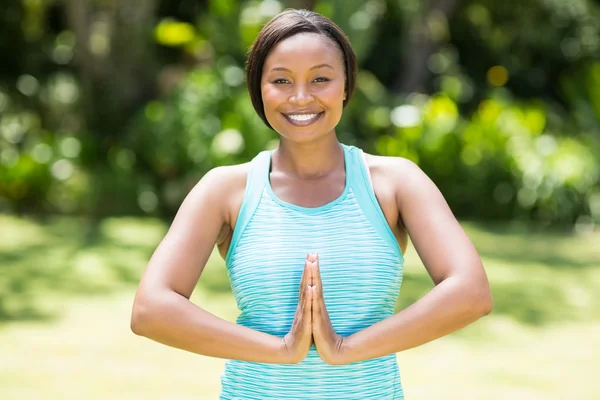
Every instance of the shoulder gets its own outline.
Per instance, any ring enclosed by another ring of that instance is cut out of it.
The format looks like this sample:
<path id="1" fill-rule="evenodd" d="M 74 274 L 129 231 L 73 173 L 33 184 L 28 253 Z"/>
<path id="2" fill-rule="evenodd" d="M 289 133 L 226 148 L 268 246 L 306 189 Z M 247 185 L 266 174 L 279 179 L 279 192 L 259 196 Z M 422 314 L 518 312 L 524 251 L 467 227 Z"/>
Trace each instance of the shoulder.
<path id="1" fill-rule="evenodd" d="M 411 160 L 402 157 L 382 156 L 367 154 L 365 153 L 369 171 L 374 182 L 379 181 L 394 189 L 395 194 L 399 203 L 408 198 L 417 198 L 431 194 L 438 191 L 437 187 L 419 166 Z"/>
<path id="2" fill-rule="evenodd" d="M 235 188 L 239 186 L 244 187 L 251 166 L 251 162 L 246 162 L 248 163 L 216 167 L 208 171 L 199 183 L 205 180 L 216 189 L 225 190 Z"/>
<path id="3" fill-rule="evenodd" d="M 200 191 L 209 187 L 211 192 L 216 195 L 221 194 L 233 189 L 240 187 L 244 188 L 250 167 L 250 162 L 246 163 L 234 165 L 216 167 L 208 171 L 195 186 L 191 191 Z"/>
<path id="4" fill-rule="evenodd" d="M 382 156 L 365 153 L 368 168 L 372 176 L 382 176 L 391 179 L 396 179 L 401 178 L 406 181 L 409 180 L 419 180 L 427 177 L 425 174 L 417 164 L 410 160 L 402 157 Z"/>
<path id="5" fill-rule="evenodd" d="M 197 182 L 188 195 L 185 202 L 191 203 L 192 208 L 200 203 L 204 205 L 211 205 L 214 209 L 218 209 L 224 218 L 228 219 L 231 206 L 241 201 L 245 190 L 247 177 L 250 169 L 251 163 L 247 163 L 216 167 L 210 170 Z"/>

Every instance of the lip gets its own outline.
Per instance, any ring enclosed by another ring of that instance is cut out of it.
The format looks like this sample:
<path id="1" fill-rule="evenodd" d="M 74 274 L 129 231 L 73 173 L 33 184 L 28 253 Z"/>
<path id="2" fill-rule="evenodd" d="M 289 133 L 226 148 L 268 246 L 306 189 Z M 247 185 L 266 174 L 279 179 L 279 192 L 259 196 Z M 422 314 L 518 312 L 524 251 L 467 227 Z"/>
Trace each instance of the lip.
<path id="1" fill-rule="evenodd" d="M 302 127 L 311 125 L 318 121 L 324 113 L 324 112 L 295 112 L 291 113 L 282 113 L 282 114 L 289 123 L 295 126 Z M 315 114 L 317 115 L 313 118 L 305 121 L 298 121 L 291 118 L 287 115 L 305 115 L 307 114 Z"/>

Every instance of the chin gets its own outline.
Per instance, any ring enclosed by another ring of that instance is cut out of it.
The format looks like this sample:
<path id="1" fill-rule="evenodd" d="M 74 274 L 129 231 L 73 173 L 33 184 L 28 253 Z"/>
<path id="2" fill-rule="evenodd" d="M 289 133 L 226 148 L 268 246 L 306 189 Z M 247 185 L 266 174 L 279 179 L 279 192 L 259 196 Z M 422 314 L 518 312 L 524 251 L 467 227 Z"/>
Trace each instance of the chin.
<path id="1" fill-rule="evenodd" d="M 294 143 L 303 144 L 310 143 L 318 140 L 328 135 L 331 130 L 326 131 L 317 129 L 306 129 L 300 130 L 288 127 L 287 129 L 278 130 L 278 133 L 287 140 Z"/>
<path id="2" fill-rule="evenodd" d="M 321 121 L 309 126 L 301 127 L 295 126 L 291 124 L 284 119 L 283 121 L 279 122 L 275 125 L 271 124 L 276 131 L 283 137 L 289 141 L 300 144 L 304 144 L 316 141 L 327 136 L 332 132 L 334 132 L 335 126 L 330 124 L 322 124 L 326 121 Z"/>

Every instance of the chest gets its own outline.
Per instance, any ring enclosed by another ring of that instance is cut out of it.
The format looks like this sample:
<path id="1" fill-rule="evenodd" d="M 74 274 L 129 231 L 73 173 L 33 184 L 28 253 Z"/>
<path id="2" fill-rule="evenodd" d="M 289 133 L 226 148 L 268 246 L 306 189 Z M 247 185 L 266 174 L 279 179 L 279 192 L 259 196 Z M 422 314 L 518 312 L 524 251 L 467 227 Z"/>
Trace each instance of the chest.
<path id="1" fill-rule="evenodd" d="M 338 179 L 320 182 L 306 183 L 302 185 L 291 185 L 284 182 L 276 183 L 274 191 L 278 198 L 303 207 L 318 207 L 331 202 L 338 198 L 344 189 L 344 180 L 338 176 Z M 407 249 L 408 235 L 399 222 L 401 218 L 397 208 L 395 193 L 393 188 L 382 174 L 373 174 L 372 181 L 374 191 L 387 223 L 403 251 Z M 223 227 L 218 243 L 218 250 L 224 259 L 228 251 L 233 233 L 233 228 L 236 224 L 240 207 L 244 196 L 243 190 L 238 193 L 238 198 L 231 202 L 233 206 L 229 213 L 231 224 Z M 281 218 L 286 216 L 274 214 Z"/>
<path id="2" fill-rule="evenodd" d="M 292 315 L 297 302 L 300 282 L 307 253 L 318 253 L 324 293 L 328 309 L 332 315 L 347 318 L 348 311 L 358 312 L 353 305 L 360 303 L 366 304 L 361 310 L 368 316 L 378 315 L 376 310 L 393 310 L 402 278 L 402 266 L 398 256 L 380 236 L 365 217 L 350 193 L 346 199 L 327 211 L 308 215 L 283 208 L 268 198 L 264 198 L 246 227 L 231 258 L 228 268 L 233 292 L 241 311 L 248 313 L 268 310 L 273 315 L 282 312 L 286 315 Z"/>
<path id="3" fill-rule="evenodd" d="M 318 179 L 306 180 L 289 178 L 284 176 L 280 173 L 272 173 L 270 176 L 271 187 L 273 192 L 276 197 L 288 203 L 297 205 L 301 207 L 312 208 L 320 207 L 333 201 L 343 194 L 346 185 L 344 170 L 335 172 L 330 176 Z"/>

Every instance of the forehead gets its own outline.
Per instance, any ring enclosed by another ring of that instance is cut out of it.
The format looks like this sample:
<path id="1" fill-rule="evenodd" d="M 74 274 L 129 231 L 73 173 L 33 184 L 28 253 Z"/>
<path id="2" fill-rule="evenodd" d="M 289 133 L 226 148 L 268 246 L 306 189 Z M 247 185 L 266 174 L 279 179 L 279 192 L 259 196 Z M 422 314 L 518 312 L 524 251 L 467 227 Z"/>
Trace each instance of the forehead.
<path id="1" fill-rule="evenodd" d="M 343 56 L 342 52 L 334 41 L 325 35 L 314 33 L 300 33 L 283 40 L 274 47 L 266 58 L 264 66 L 264 72 L 268 72 L 269 69 L 277 67 L 284 67 L 293 70 L 299 70 L 305 68 L 309 68 L 315 65 L 323 63 L 329 64 L 334 67 L 343 67 Z"/>

